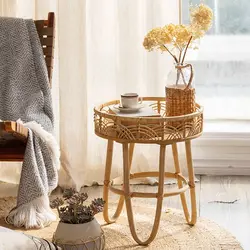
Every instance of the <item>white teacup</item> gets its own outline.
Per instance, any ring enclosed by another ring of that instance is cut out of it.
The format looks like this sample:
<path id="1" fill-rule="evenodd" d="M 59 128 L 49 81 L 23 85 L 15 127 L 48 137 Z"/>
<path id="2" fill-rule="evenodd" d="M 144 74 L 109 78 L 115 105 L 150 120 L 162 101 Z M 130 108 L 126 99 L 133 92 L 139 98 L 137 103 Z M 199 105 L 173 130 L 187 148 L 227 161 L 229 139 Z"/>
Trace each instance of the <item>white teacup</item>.
<path id="1" fill-rule="evenodd" d="M 125 108 L 138 108 L 138 104 L 141 104 L 142 102 L 142 98 L 137 95 L 139 94 L 135 93 L 126 93 L 121 95 L 121 106 Z"/>

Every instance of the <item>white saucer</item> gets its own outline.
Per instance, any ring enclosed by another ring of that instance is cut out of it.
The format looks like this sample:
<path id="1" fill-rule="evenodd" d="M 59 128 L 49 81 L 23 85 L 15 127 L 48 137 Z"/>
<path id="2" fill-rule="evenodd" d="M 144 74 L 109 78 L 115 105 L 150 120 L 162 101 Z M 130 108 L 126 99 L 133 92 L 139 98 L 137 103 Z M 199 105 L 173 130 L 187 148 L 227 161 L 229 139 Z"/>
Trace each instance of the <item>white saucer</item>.
<path id="1" fill-rule="evenodd" d="M 114 108 L 119 110 L 120 112 L 127 113 L 133 113 L 139 111 L 140 109 L 144 108 L 144 105 L 142 104 L 137 104 L 139 105 L 135 108 L 125 108 L 120 105 L 122 104 L 117 104 L 113 106 L 115 107 Z"/>

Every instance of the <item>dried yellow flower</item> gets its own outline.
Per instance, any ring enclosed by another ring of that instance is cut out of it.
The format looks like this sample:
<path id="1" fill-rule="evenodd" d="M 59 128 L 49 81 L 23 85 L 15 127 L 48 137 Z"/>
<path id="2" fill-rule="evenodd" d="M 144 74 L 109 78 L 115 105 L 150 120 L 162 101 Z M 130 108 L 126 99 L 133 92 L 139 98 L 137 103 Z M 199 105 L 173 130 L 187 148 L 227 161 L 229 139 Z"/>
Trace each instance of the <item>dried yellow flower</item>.
<path id="1" fill-rule="evenodd" d="M 187 45 L 189 40 L 192 35 L 188 26 L 182 25 L 176 25 L 175 28 L 174 33 L 173 31 L 174 37 L 174 46 L 178 48 L 180 50 L 184 49 Z"/>
<path id="2" fill-rule="evenodd" d="M 176 30 L 176 25 L 175 25 L 171 23 L 171 24 L 164 26 L 163 28 L 165 31 L 166 32 L 171 36 L 174 36 L 175 28 Z"/>
<path id="3" fill-rule="evenodd" d="M 146 36 L 144 39 L 143 45 L 146 49 L 150 51 L 154 49 L 160 49 L 164 51 L 166 50 L 163 45 L 172 44 L 176 47 L 180 49 L 183 49 L 187 44 L 189 40 L 192 35 L 188 26 L 182 25 L 178 25 L 170 24 L 168 25 L 167 25 L 162 28 L 155 28 L 150 31 Z"/>
<path id="4" fill-rule="evenodd" d="M 170 24 L 163 27 L 154 28 L 148 33 L 144 39 L 143 46 L 149 51 L 156 49 L 163 51 L 167 51 L 174 58 L 176 62 L 183 62 L 185 58 L 188 47 L 189 48 L 197 49 L 196 45 L 192 46 L 194 41 L 200 38 L 205 35 L 206 31 L 208 31 L 212 24 L 213 14 L 212 10 L 207 6 L 202 4 L 190 8 L 191 25 L 180 25 Z M 167 45 L 171 45 L 179 50 L 179 60 L 178 60 L 176 55 L 173 54 Z M 184 56 L 181 55 L 184 50 Z"/>
<path id="5" fill-rule="evenodd" d="M 150 51 L 154 49 L 154 48 L 158 48 L 162 45 L 168 44 L 172 42 L 171 37 L 165 30 L 166 29 L 162 28 L 158 27 L 160 28 L 155 28 L 150 31 L 144 39 L 143 45 L 146 49 Z"/>
<path id="6" fill-rule="evenodd" d="M 204 36 L 205 32 L 207 32 L 211 27 L 212 26 L 213 14 L 212 9 L 207 6 L 203 4 L 199 4 L 201 5 L 195 6 L 190 8 L 190 13 L 191 25 L 190 25 L 193 32 L 193 35 L 194 39 L 200 38 L 200 37 Z"/>

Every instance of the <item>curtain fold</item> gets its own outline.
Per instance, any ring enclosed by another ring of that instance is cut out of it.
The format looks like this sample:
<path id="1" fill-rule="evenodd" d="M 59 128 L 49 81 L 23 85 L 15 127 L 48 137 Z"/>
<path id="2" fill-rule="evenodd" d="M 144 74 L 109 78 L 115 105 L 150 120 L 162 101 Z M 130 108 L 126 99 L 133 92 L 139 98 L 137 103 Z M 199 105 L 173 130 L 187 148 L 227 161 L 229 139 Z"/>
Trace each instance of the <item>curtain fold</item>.
<path id="1" fill-rule="evenodd" d="M 87 105 L 87 85 L 86 47 L 86 1 L 77 0 L 73 1 L 58 1 L 58 24 L 59 50 L 60 70 L 59 74 L 60 88 L 60 133 L 62 158 L 62 165 L 68 170 L 72 177 L 77 188 L 80 188 L 84 183 L 85 166 L 87 166 L 87 155 L 88 139 L 87 134 L 88 130 L 87 117 L 87 110 L 90 108 Z"/>
<path id="2" fill-rule="evenodd" d="M 56 11 L 56 33 L 57 37 L 56 44 L 56 68 L 53 74 L 53 94 L 54 106 L 57 117 L 56 130 L 57 137 L 60 142 L 62 169 L 66 171 L 60 175 L 60 184 L 64 187 L 73 185 L 79 188 L 84 185 L 90 185 L 95 182 L 102 183 L 103 179 L 106 154 L 106 141 L 94 135 L 93 106 L 114 99 L 119 99 L 120 94 L 126 92 L 136 92 L 141 96 L 165 96 L 165 79 L 173 63 L 169 55 L 155 52 L 148 53 L 142 46 L 144 37 L 148 31 L 154 27 L 161 26 L 171 22 L 178 23 L 178 0 L 108 0 L 80 0 L 69 1 L 41 0 L 32 1 L 20 0 L 11 0 L 9 6 L 1 10 L 1 15 L 7 13 L 13 16 L 39 18 L 45 18 L 49 11 Z M 159 149 L 157 145 L 136 145 L 133 163 L 133 172 L 154 170 L 158 168 Z M 115 144 L 112 178 L 122 176 L 122 162 L 121 145 Z M 167 156 L 167 168 L 173 171 L 173 163 L 170 147 Z M 181 147 L 181 161 L 184 165 L 184 157 L 183 147 Z"/>

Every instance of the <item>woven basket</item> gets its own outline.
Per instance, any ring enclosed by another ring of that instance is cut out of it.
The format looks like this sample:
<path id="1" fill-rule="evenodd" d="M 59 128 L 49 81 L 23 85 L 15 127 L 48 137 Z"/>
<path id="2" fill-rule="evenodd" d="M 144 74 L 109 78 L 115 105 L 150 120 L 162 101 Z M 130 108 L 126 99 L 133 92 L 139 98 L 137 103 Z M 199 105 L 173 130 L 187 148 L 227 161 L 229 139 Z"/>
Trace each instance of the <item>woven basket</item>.
<path id="1" fill-rule="evenodd" d="M 177 76 L 175 85 L 172 85 L 166 86 L 166 116 L 180 116 L 190 114 L 195 112 L 196 110 L 195 95 L 195 89 L 192 87 L 193 75 L 194 77 L 193 68 L 191 64 L 180 64 L 175 66 L 176 72 L 176 76 Z M 190 77 L 187 83 L 184 78 L 185 72 L 182 71 L 186 69 L 186 68 L 190 68 Z M 172 123 L 172 121 L 169 125 L 175 127 L 182 126 L 181 122 L 176 122 Z M 179 84 L 179 83 L 180 78 L 184 80 L 184 84 Z M 178 75 L 180 76 L 182 77 L 178 77 Z"/>
<path id="2" fill-rule="evenodd" d="M 165 88 L 166 92 L 166 116 L 180 116 L 190 114 L 196 112 L 195 93 L 195 88 L 184 88 L 183 86 L 179 86 L 179 88 L 176 88 L 176 86 L 171 87 L 169 86 Z M 196 122 L 195 121 L 192 117 L 190 120 L 179 122 L 168 122 L 168 125 L 172 127 L 178 128 L 183 126 L 183 122 L 188 122 L 192 124 Z"/>
<path id="3" fill-rule="evenodd" d="M 192 113 L 196 111 L 195 94 L 195 89 L 193 88 L 184 88 L 181 86 L 178 88 L 170 86 L 166 87 L 166 115 L 169 116 L 179 116 L 188 114 Z"/>

